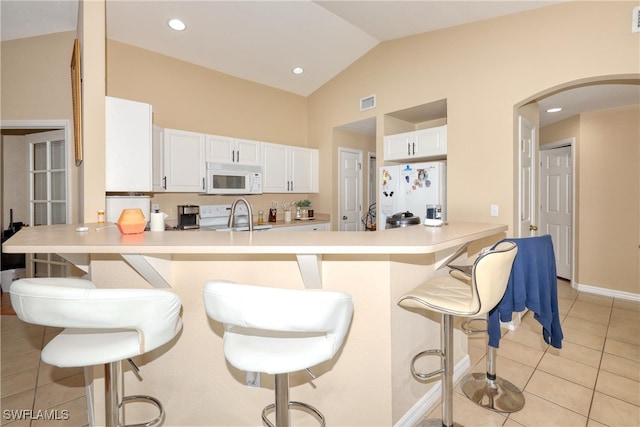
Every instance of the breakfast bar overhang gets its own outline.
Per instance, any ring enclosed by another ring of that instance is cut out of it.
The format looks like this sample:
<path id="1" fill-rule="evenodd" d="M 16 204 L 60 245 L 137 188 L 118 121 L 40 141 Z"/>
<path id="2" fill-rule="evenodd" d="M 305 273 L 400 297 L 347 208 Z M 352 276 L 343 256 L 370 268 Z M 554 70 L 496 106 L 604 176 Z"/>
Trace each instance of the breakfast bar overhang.
<path id="1" fill-rule="evenodd" d="M 401 295 L 436 274 L 447 274 L 445 269 L 438 270 L 451 256 L 470 243 L 479 248 L 488 246 L 504 237 L 507 227 L 499 224 L 452 222 L 441 227 L 416 226 L 375 232 L 218 232 L 199 230 L 184 232 L 149 232 L 123 236 L 117 228 L 86 224 L 88 231 L 76 231 L 75 225 L 60 225 L 25 228 L 3 244 L 3 251 L 17 253 L 56 253 L 70 260 L 88 272 L 97 286 L 114 288 L 159 286 L 170 287 L 182 300 L 183 331 L 171 345 L 160 348 L 135 360 L 141 368 L 142 381 L 128 370 L 125 375 L 127 394 L 152 394 L 162 402 L 166 410 L 165 426 L 247 426 L 260 424 L 259 411 L 273 400 L 273 378 L 262 375 L 260 388 L 248 388 L 245 374 L 226 364 L 222 349 L 222 326 L 207 319 L 202 299 L 202 287 L 207 280 L 220 279 L 265 286 L 289 288 L 320 288 L 344 291 L 353 296 L 355 309 L 352 325 L 343 348 L 334 360 L 315 367 L 317 379 L 311 380 L 304 371 L 291 376 L 291 398 L 311 403 L 324 413 L 330 426 L 382 426 L 410 424 L 439 397 L 439 381 L 419 382 L 412 377 L 409 367 L 412 356 L 425 348 L 439 348 L 439 316 L 427 317 L 401 309 L 395 304 Z M 93 369 L 94 414 L 97 426 L 102 424 L 102 366 Z M 456 329 L 454 351 L 457 370 L 464 371 L 469 365 L 466 336 Z M 423 369 L 435 369 L 440 362 L 436 358 L 428 358 Z M 307 422 L 293 418 L 293 425 Z M 84 267 L 81 254 L 87 254 Z"/>

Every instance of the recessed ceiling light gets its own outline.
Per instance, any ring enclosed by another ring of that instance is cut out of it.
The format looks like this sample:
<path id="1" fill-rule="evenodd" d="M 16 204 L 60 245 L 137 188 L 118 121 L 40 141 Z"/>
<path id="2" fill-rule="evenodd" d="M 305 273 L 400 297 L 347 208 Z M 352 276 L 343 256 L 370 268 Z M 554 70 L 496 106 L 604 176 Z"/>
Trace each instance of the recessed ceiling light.
<path id="1" fill-rule="evenodd" d="M 168 24 L 170 28 L 176 31 L 182 31 L 186 29 L 186 25 L 179 19 L 172 19 L 170 20 L 169 20 Z"/>
<path id="2" fill-rule="evenodd" d="M 301 67 L 294 67 L 292 70 L 293 73 L 298 75 L 304 73 L 304 69 Z"/>
<path id="3" fill-rule="evenodd" d="M 562 109 L 561 107 L 553 107 L 555 108 L 550 108 L 546 110 L 546 112 L 551 113 L 559 112 L 563 110 Z"/>

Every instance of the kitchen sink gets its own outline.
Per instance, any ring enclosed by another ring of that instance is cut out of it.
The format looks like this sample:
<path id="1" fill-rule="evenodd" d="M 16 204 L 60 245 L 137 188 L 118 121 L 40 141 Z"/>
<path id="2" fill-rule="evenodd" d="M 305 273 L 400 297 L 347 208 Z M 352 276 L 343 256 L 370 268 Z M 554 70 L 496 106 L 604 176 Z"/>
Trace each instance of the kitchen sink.
<path id="1" fill-rule="evenodd" d="M 210 229 L 217 231 L 249 231 L 249 228 L 246 224 L 245 226 L 229 227 L 224 226 L 222 227 L 204 227 Z M 254 225 L 253 230 L 254 231 L 269 231 L 272 227 L 272 225 Z"/>

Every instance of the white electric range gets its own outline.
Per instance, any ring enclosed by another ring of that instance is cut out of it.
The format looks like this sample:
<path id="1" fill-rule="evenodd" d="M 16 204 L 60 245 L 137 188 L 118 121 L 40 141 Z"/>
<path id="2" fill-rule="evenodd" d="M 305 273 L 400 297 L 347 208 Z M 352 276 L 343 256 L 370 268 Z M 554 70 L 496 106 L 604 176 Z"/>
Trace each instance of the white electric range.
<path id="1" fill-rule="evenodd" d="M 219 205 L 200 205 L 199 208 L 200 221 L 199 222 L 200 228 L 203 228 L 218 231 L 248 231 L 249 220 L 246 206 L 240 202 L 236 206 L 236 226 L 231 228 L 226 225 L 230 214 L 231 208 L 231 204 Z M 273 227 L 269 224 L 264 224 L 260 225 L 254 224 L 254 231 L 267 231 Z"/>

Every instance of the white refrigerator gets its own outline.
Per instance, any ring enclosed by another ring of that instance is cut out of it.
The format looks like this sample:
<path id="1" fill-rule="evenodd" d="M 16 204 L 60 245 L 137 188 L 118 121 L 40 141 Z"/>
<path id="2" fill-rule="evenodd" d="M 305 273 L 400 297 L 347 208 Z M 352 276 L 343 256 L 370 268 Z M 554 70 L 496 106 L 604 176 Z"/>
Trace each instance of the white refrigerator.
<path id="1" fill-rule="evenodd" d="M 377 206 L 377 229 L 384 229 L 387 225 L 386 221 L 388 217 L 401 212 L 410 212 L 415 216 L 419 216 L 422 224 L 426 218 L 446 220 L 446 162 L 435 162 L 412 163 L 384 166 L 379 168 L 379 177 L 380 183 Z"/>

